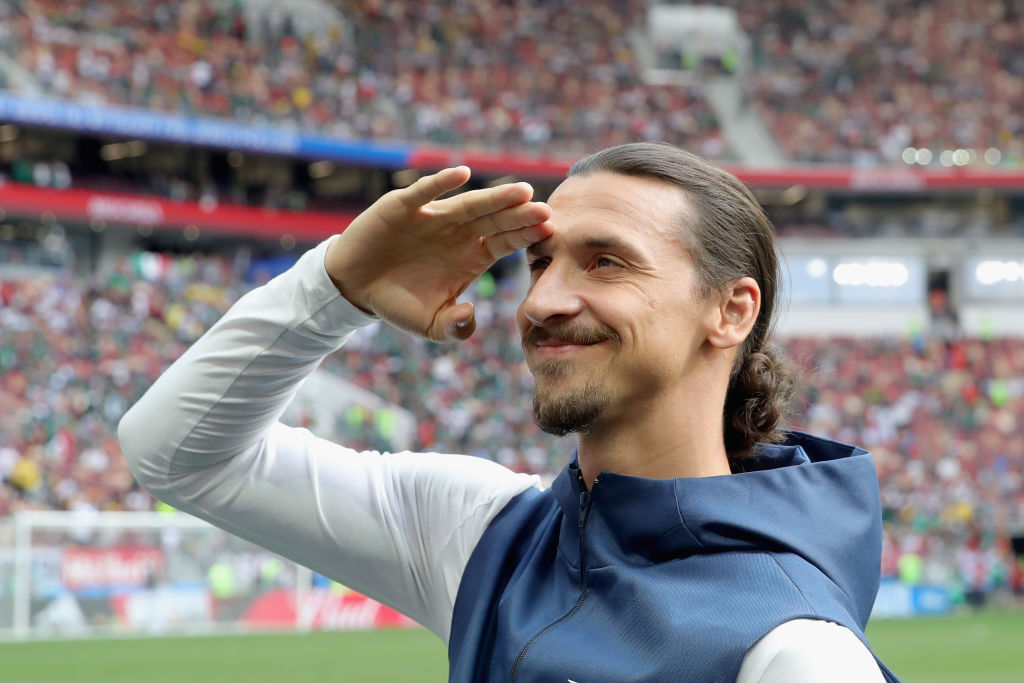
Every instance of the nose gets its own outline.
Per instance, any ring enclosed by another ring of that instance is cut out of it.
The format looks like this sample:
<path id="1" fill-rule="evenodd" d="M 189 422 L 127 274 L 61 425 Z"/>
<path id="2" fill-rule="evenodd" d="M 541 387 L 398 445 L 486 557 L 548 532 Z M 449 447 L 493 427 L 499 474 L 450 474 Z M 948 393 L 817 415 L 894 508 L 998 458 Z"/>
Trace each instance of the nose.
<path id="1" fill-rule="evenodd" d="M 519 309 L 521 316 L 532 325 L 540 327 L 567 321 L 578 315 L 583 309 L 583 302 L 579 292 L 573 287 L 569 274 L 562 268 L 550 263 L 534 280 Z"/>

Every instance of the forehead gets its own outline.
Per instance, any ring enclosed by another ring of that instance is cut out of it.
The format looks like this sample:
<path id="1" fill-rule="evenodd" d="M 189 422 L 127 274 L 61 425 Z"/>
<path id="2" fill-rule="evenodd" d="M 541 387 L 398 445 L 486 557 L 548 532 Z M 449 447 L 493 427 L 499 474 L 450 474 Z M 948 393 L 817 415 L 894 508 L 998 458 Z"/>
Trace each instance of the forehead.
<path id="1" fill-rule="evenodd" d="M 556 229 L 555 236 L 584 231 L 612 232 L 616 237 L 634 242 L 648 243 L 655 248 L 669 241 L 677 244 L 681 242 L 679 231 L 680 220 L 688 214 L 690 208 L 684 193 L 679 187 L 657 179 L 608 173 L 598 173 L 593 175 L 569 177 L 553 192 L 547 202 L 552 210 L 552 221 Z"/>

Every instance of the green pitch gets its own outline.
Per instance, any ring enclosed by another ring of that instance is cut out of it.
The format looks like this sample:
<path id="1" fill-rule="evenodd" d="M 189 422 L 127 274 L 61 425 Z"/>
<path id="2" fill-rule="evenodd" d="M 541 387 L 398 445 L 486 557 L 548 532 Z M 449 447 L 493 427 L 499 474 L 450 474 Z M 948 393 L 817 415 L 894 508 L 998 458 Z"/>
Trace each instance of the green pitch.
<path id="1" fill-rule="evenodd" d="M 41 642 L 0 645 L 0 681 L 14 683 L 195 683 L 214 681 L 221 683 L 319 683 L 323 682 L 394 683 L 438 682 L 446 680 L 447 664 L 442 645 L 434 635 L 419 629 L 396 631 L 247 636 Z M 876 651 L 906 683 L 1005 683 L 1021 681 L 1024 676 L 1024 612 L 990 613 L 952 618 L 880 621 L 872 623 L 867 632 Z"/>
<path id="2" fill-rule="evenodd" d="M 424 629 L 403 629 L 390 631 L 177 638 L 100 640 L 11 644 L 0 645 L 0 680 L 4 683 L 382 683 L 444 682 L 447 677 L 447 661 L 442 642 Z"/>
<path id="3" fill-rule="evenodd" d="M 866 633 L 877 655 L 907 683 L 1018 683 L 1024 679 L 1024 611 L 998 612 L 994 611 L 955 617 L 905 620 L 879 620 L 870 623 Z"/>

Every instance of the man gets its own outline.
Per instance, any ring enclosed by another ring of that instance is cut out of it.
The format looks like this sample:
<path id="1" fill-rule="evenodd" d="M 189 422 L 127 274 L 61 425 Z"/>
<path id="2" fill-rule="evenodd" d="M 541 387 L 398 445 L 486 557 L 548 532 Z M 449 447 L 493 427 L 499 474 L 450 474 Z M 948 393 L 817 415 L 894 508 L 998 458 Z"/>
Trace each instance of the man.
<path id="1" fill-rule="evenodd" d="M 546 204 L 532 201 L 532 188 L 519 183 L 436 199 L 468 181 L 467 167 L 450 168 L 382 197 L 339 235 L 303 256 L 293 269 L 244 297 L 155 383 L 119 426 L 121 443 L 137 477 L 154 495 L 391 605 L 436 632 L 449 646 L 451 681 L 868 681 L 897 680 L 870 653 L 863 632 L 879 581 L 881 533 L 877 483 L 869 454 L 857 448 L 777 430 L 792 383 L 766 344 L 776 297 L 777 265 L 772 229 L 750 192 L 725 171 L 668 145 L 642 143 L 611 148 L 580 161 Z M 302 381 L 357 328 L 376 319 L 434 340 L 468 338 L 474 331 L 473 307 L 456 299 L 492 262 L 526 247 L 532 285 L 517 314 L 527 361 L 536 379 L 534 414 L 542 429 L 579 435 L 578 453 L 546 491 L 536 479 L 476 458 L 455 455 L 358 453 L 275 422 Z"/>

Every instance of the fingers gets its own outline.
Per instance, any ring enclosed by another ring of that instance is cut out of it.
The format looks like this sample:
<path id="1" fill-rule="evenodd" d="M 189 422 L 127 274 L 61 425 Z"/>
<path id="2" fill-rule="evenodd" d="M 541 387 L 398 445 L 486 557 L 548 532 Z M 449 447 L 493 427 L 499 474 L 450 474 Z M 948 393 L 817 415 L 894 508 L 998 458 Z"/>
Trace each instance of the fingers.
<path id="1" fill-rule="evenodd" d="M 533 188 L 528 183 L 520 182 L 465 192 L 457 196 L 438 201 L 432 208 L 458 223 L 467 223 L 488 215 L 529 202 L 533 195 Z"/>
<path id="2" fill-rule="evenodd" d="M 483 216 L 471 222 L 464 227 L 479 236 L 487 236 L 540 224 L 545 222 L 551 217 L 551 209 L 547 204 L 540 202 L 528 202 Z"/>
<path id="3" fill-rule="evenodd" d="M 466 165 L 447 169 L 419 179 L 409 187 L 394 193 L 407 209 L 417 209 L 430 204 L 430 213 L 457 224 L 472 224 L 471 228 L 477 235 L 486 235 L 544 222 L 550 217 L 550 209 L 546 204 L 539 202 L 529 202 L 533 195 L 533 187 L 527 183 L 521 182 L 465 192 L 457 196 L 439 200 L 438 197 L 463 185 L 469 179 L 470 171 Z"/>
<path id="4" fill-rule="evenodd" d="M 473 304 L 469 302 L 447 307 L 439 311 L 428 333 L 428 337 L 436 341 L 442 341 L 446 339 L 453 339 L 464 340 L 469 338 L 476 329 L 476 323 Z"/>
<path id="5" fill-rule="evenodd" d="M 517 229 L 500 232 L 481 238 L 481 244 L 492 259 L 496 261 L 531 245 L 546 239 L 554 233 L 554 226 L 549 220 Z"/>
<path id="6" fill-rule="evenodd" d="M 504 231 L 494 235 L 481 237 L 480 241 L 492 263 L 530 245 L 548 238 L 554 233 L 554 226 L 548 220 L 540 223 L 513 230 Z M 448 306 L 438 312 L 426 336 L 436 341 L 448 339 L 466 340 L 473 334 L 476 328 L 475 312 L 473 306 L 469 301 L 461 304 Z"/>
<path id="7" fill-rule="evenodd" d="M 424 206 L 438 197 L 465 184 L 469 179 L 471 171 L 467 166 L 460 166 L 445 169 L 434 174 L 422 177 L 408 187 L 396 192 L 397 196 L 407 208 L 416 208 Z"/>

